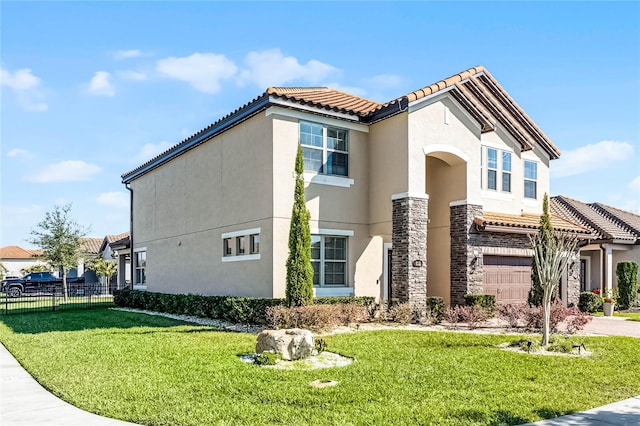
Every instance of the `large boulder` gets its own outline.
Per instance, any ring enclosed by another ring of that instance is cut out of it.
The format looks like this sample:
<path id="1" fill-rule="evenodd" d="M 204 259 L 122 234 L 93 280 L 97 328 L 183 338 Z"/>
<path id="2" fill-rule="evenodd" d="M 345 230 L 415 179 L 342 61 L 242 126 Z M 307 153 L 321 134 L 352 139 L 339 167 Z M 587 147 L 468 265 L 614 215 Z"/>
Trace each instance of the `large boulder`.
<path id="1" fill-rule="evenodd" d="M 256 353 L 259 354 L 266 351 L 280 354 L 284 360 L 296 360 L 308 357 L 314 352 L 314 339 L 312 333 L 308 330 L 294 328 L 296 329 L 270 330 L 264 330 L 258 335 L 256 347 Z"/>

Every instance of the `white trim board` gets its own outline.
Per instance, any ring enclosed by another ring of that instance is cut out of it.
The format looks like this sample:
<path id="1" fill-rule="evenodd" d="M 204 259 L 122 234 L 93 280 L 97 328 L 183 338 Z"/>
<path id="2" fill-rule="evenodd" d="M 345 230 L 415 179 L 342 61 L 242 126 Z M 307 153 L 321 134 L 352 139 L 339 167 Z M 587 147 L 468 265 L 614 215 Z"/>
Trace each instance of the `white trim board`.
<path id="1" fill-rule="evenodd" d="M 354 236 L 354 231 L 352 230 L 331 229 L 323 228 L 311 228 L 310 231 L 312 235 L 322 235 L 345 236 Z"/>
<path id="2" fill-rule="evenodd" d="M 225 263 L 228 262 L 250 261 L 253 260 L 260 260 L 261 256 L 259 253 L 258 254 L 238 255 L 229 256 L 225 256 L 221 258 L 221 262 Z"/>
<path id="3" fill-rule="evenodd" d="M 251 228 L 251 229 L 236 231 L 228 232 L 221 234 L 221 239 L 231 238 L 239 236 L 248 236 L 254 234 L 258 234 L 261 232 L 261 228 Z"/>

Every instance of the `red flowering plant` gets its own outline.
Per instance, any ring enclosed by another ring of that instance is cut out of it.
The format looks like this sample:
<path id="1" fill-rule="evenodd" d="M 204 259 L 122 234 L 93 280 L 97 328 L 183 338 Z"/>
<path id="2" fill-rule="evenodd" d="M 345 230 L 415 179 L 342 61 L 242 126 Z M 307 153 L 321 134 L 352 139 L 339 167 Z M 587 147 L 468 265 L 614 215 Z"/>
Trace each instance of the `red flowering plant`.
<path id="1" fill-rule="evenodd" d="M 594 289 L 593 288 L 592 293 L 599 295 L 601 294 L 601 290 L 599 289 Z"/>

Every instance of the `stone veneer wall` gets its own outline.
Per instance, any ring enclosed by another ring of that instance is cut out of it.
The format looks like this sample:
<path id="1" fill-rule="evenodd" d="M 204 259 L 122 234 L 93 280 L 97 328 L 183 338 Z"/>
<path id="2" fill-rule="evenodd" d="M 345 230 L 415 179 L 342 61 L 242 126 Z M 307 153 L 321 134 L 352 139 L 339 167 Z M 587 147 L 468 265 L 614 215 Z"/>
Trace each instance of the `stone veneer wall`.
<path id="1" fill-rule="evenodd" d="M 427 285 L 426 281 L 427 275 L 427 264 L 426 260 L 427 240 L 428 198 L 424 198 L 409 196 L 392 200 L 392 301 L 403 302 L 409 302 L 414 313 L 420 313 L 426 310 Z M 419 266 L 414 266 L 414 262 L 418 262 Z"/>
<path id="2" fill-rule="evenodd" d="M 473 223 L 474 216 L 482 216 L 482 207 L 477 205 L 462 204 L 462 205 L 451 206 L 451 304 L 464 304 L 464 294 L 479 294 L 483 292 L 483 253 L 493 255 L 531 257 L 530 237 L 526 234 L 489 232 L 475 229 Z M 567 277 L 567 304 L 578 304 L 580 287 L 579 278 L 579 261 L 569 265 Z M 478 258 L 474 260 L 473 251 L 478 251 Z M 579 258 L 578 251 L 575 257 Z"/>
<path id="3" fill-rule="evenodd" d="M 464 295 L 470 293 L 475 294 L 482 293 L 483 273 L 481 265 L 482 257 L 481 241 L 476 239 L 474 234 L 471 234 L 474 216 L 482 216 L 482 206 L 471 204 L 459 204 L 450 207 L 451 262 L 450 266 L 451 286 L 450 290 L 451 304 L 464 304 Z M 474 249 L 480 254 L 474 261 Z"/>

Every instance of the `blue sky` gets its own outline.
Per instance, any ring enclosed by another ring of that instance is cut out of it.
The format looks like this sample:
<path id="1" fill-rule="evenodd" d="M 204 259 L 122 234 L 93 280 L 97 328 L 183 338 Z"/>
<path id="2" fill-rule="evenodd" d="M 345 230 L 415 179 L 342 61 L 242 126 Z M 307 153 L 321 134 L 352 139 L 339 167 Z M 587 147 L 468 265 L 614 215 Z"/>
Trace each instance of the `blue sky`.
<path id="1" fill-rule="evenodd" d="M 5 2 L 0 3 L 1 123 L 1 213 L 0 246 L 17 245 L 28 247 L 29 233 L 55 204 L 73 203 L 72 214 L 78 223 L 91 227 L 90 236 L 101 237 L 128 231 L 128 196 L 119 176 L 262 93 L 269 86 L 293 86 L 326 85 L 378 101 L 386 101 L 482 63 L 563 152 L 561 159 L 552 163 L 551 193 L 570 196 L 588 202 L 597 201 L 640 212 L 640 2 L 577 3 L 351 2 L 308 3 L 304 2 Z"/>

